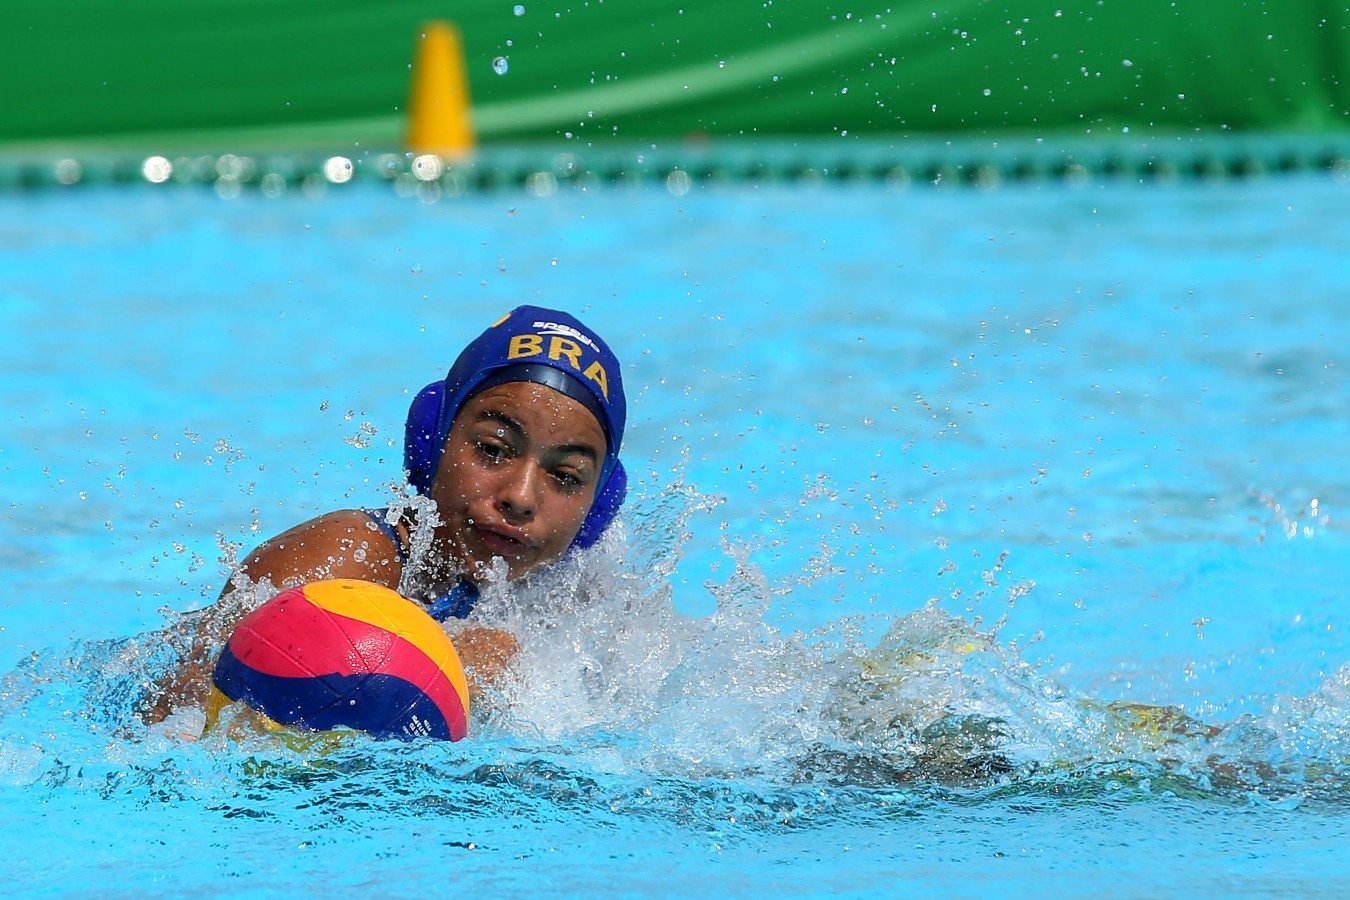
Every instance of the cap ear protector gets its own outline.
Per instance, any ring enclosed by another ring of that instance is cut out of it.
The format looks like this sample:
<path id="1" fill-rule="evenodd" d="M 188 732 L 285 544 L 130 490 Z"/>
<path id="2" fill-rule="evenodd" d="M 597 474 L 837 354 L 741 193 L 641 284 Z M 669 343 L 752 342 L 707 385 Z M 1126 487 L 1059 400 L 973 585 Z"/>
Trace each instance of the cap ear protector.
<path id="1" fill-rule="evenodd" d="M 445 391 L 444 382 L 438 381 L 427 385 L 416 395 L 411 404 L 405 426 L 404 463 L 408 481 L 420 494 L 428 495 L 435 474 L 434 467 L 436 455 L 433 451 L 441 405 Z"/>
<path id="2" fill-rule="evenodd" d="M 627 413 L 618 362 L 603 342 L 567 313 L 525 306 L 512 311 L 465 348 L 444 381 L 433 382 L 418 392 L 411 404 L 405 428 L 404 461 L 409 483 L 421 494 L 429 494 L 453 416 L 471 395 L 493 384 L 523 381 L 544 384 L 583 403 L 597 418 L 609 443 L 596 496 L 572 546 L 585 548 L 594 544 L 617 515 L 627 493 L 627 475 L 617 454 Z"/>

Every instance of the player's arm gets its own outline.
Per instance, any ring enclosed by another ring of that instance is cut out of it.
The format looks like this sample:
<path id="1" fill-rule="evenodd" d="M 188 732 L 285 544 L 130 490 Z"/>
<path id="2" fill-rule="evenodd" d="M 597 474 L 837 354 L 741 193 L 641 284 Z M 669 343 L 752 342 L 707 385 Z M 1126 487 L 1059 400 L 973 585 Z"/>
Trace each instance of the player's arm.
<path id="1" fill-rule="evenodd" d="M 324 515 L 301 524 L 263 543 L 243 560 L 238 574 L 254 585 L 265 580 L 280 589 L 332 578 L 358 579 L 397 589 L 402 573 L 402 563 L 395 542 L 362 510 L 343 510 Z M 218 602 L 193 619 L 195 630 L 188 650 L 180 666 L 169 678 L 154 687 L 145 719 L 150 722 L 160 721 L 177 709 L 191 706 L 202 707 L 209 693 L 211 668 L 218 650 L 254 604 L 243 601 L 253 595 L 240 595 L 232 578 Z"/>

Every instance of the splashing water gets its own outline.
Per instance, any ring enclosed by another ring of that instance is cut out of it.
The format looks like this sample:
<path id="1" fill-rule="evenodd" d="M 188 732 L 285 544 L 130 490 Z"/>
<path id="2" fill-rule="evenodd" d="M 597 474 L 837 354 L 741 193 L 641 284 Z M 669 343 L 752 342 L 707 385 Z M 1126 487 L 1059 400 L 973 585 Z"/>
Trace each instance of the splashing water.
<path id="1" fill-rule="evenodd" d="M 511 629 L 523 648 L 506 675 L 476 708 L 469 741 L 384 744 L 355 733 L 261 735 L 235 725 L 235 708 L 197 742 L 176 736 L 202 730 L 200 712 L 152 729 L 136 717 L 151 684 L 177 665 L 198 613 L 177 618 L 162 632 L 35 653 L 0 680 L 0 795 L 20 827 L 43 828 L 35 817 L 60 807 L 85 821 L 111 819 L 134 855 L 138 833 L 167 834 L 205 858 L 226 841 L 214 874 L 252 875 L 273 864 L 239 844 L 289 847 L 277 885 L 399 883 L 441 878 L 446 852 L 489 851 L 486 859 L 574 881 L 610 852 L 617 836 L 638 847 L 636 877 L 659 895 L 664 880 L 732 854 L 813 853 L 823 840 L 872 850 L 871 867 L 894 857 L 894 840 L 943 840 L 943 853 L 978 860 L 1014 816 L 1022 831 L 1068 854 L 1072 835 L 1145 809 L 1153 847 L 1184 826 L 1203 836 L 1216 816 L 1255 808 L 1281 817 L 1297 807 L 1311 825 L 1262 818 L 1253 833 L 1298 836 L 1344 806 L 1350 743 L 1350 665 L 1305 696 L 1272 700 L 1266 711 L 1207 723 L 1171 708 L 1098 701 L 1062 687 L 993 626 L 953 614 L 936 598 L 899 617 L 841 617 L 805 632 L 783 628 L 781 611 L 799 602 L 829 559 L 775 581 L 756 560 L 754 547 L 724 541 L 715 570 L 730 573 L 704 585 L 717 604 L 709 616 L 684 615 L 675 602 L 681 573 L 697 546 L 694 521 L 722 503 L 679 481 L 634 498 L 616 529 L 595 546 L 518 585 L 489 584 L 476 614 L 484 624 Z M 960 599 L 1015 603 L 1032 589 L 1000 559 Z M 434 867 L 389 866 L 405 854 L 408 836 L 434 837 Z M 251 607 L 272 595 L 266 585 L 242 585 L 227 601 Z M 152 847 L 129 871 L 156 869 Z M 221 544 L 232 565 L 238 548 Z"/>
<path id="2" fill-rule="evenodd" d="M 616 809 L 635 804 L 654 783 L 682 785 L 666 811 L 684 816 L 721 815 L 729 789 L 767 822 L 833 803 L 856 802 L 853 791 L 887 789 L 1084 792 L 1102 797 L 1127 788 L 1143 797 L 1160 791 L 1246 802 L 1254 795 L 1285 802 L 1334 797 L 1346 784 L 1350 738 L 1350 663 L 1309 696 L 1282 699 L 1263 714 L 1204 724 L 1178 710 L 1072 696 L 989 630 L 951 614 L 936 599 L 888 623 L 880 640 L 869 646 L 856 622 L 845 618 L 808 634 L 785 632 L 770 622 L 772 607 L 791 600 L 791 590 L 773 586 L 747 547 L 727 543 L 722 550 L 733 571 L 725 581 L 706 585 L 718 603 L 714 614 L 698 619 L 676 611 L 669 577 L 685 553 L 691 519 L 719 503 L 679 482 L 636 500 L 622 525 L 594 547 L 518 585 L 491 584 L 479 606 L 481 623 L 513 631 L 523 648 L 509 672 L 476 709 L 472 740 L 464 744 L 390 748 L 356 735 L 320 745 L 333 765 L 382 770 L 382 761 L 407 752 L 469 791 L 498 780 L 558 801 L 557 792 Z M 6 783 L 127 789 L 195 795 L 227 770 L 231 783 L 282 770 L 312 756 L 313 743 L 208 735 L 199 752 L 165 734 L 192 728 L 192 719 L 168 729 L 148 729 L 135 717 L 150 685 L 177 664 L 195 621 L 188 615 L 161 634 L 83 644 L 35 655 L 6 675 L 0 690 L 0 776 Z M 266 584 L 237 591 L 229 602 L 256 606 L 273 592 Z M 823 785 L 844 792 L 830 801 L 800 790 Z M 995 591 L 1002 561 L 984 576 L 983 590 Z M 1029 588 L 1020 583 L 1004 590 L 1013 600 Z"/>

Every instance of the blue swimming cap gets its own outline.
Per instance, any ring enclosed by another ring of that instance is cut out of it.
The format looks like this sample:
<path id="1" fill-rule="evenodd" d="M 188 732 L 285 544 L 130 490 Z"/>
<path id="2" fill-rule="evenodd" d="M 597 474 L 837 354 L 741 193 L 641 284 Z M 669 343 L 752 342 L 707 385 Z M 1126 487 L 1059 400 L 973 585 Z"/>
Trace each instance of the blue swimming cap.
<path id="1" fill-rule="evenodd" d="M 600 337 L 566 312 L 522 305 L 509 313 L 475 339 L 461 353 L 443 381 L 435 382 L 420 391 L 410 408 L 405 437 L 405 466 L 410 484 L 423 494 L 429 493 L 452 422 L 462 405 L 474 394 L 498 384 L 524 381 L 543 384 L 582 403 L 595 415 L 608 440 L 594 503 L 575 543 L 580 546 L 592 545 L 616 514 L 626 492 L 626 474 L 618 457 L 626 419 L 626 403 L 618 360 Z"/>

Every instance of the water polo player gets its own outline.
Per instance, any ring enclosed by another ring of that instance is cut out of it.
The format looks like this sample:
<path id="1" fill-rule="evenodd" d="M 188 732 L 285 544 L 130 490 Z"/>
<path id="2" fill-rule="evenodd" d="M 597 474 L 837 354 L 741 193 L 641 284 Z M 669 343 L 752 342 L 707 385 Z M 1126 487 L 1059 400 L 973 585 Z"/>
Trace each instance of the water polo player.
<path id="1" fill-rule="evenodd" d="M 580 321 L 562 312 L 523 305 L 502 318 L 466 347 L 445 377 L 421 390 L 411 405 L 405 433 L 405 463 L 409 484 L 434 502 L 438 519 L 427 549 L 410 558 L 416 511 L 396 505 L 389 510 L 342 510 L 319 516 L 263 543 L 243 560 L 239 572 L 254 584 L 266 581 L 279 588 L 332 578 L 358 579 L 390 587 L 422 605 L 438 620 L 470 618 L 482 582 L 502 560 L 512 581 L 561 559 L 570 549 L 591 546 L 613 520 L 626 494 L 626 475 L 618 457 L 627 413 L 618 361 L 604 342 Z M 205 702 L 212 659 L 248 608 L 230 600 L 233 584 L 200 620 L 184 665 L 148 717 L 159 720 L 174 709 Z M 455 646 L 476 681 L 489 680 L 516 650 L 510 633 L 466 625 L 455 633 Z"/>

